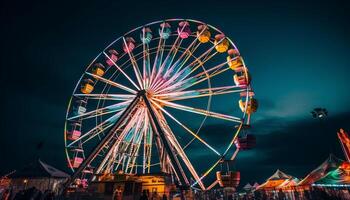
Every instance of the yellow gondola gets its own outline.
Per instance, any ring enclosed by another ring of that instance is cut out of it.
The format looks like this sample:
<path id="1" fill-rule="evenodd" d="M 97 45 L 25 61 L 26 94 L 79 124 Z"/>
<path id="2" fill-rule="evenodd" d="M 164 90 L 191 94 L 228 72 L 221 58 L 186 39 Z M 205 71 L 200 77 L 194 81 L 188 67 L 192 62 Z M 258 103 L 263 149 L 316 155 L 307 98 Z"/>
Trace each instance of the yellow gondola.
<path id="1" fill-rule="evenodd" d="M 238 68 L 243 67 L 243 62 L 238 51 L 239 50 L 233 49 L 229 49 L 231 50 L 228 50 L 227 62 L 230 69 L 235 70 L 240 69 Z"/>
<path id="2" fill-rule="evenodd" d="M 245 109 L 246 104 L 247 103 L 242 100 L 239 100 L 239 106 L 242 112 L 246 112 L 247 114 L 251 114 L 256 112 L 258 108 L 258 101 L 256 99 L 252 98 L 251 98 L 247 104 L 247 109 Z"/>
<path id="3" fill-rule="evenodd" d="M 234 59 L 230 56 L 227 56 L 227 61 L 230 69 L 235 70 L 236 70 L 241 67 L 243 67 L 243 63 L 241 59 L 241 57 L 236 57 L 238 58 Z"/>
<path id="4" fill-rule="evenodd" d="M 105 72 L 105 67 L 100 63 L 98 63 L 94 65 L 93 74 L 95 75 L 103 77 L 101 76 L 103 76 Z"/>
<path id="5" fill-rule="evenodd" d="M 215 37 L 214 45 L 216 45 L 215 48 L 218 51 L 216 52 L 222 53 L 227 51 L 229 47 L 229 43 L 228 39 L 226 39 L 224 34 L 217 34 Z"/>

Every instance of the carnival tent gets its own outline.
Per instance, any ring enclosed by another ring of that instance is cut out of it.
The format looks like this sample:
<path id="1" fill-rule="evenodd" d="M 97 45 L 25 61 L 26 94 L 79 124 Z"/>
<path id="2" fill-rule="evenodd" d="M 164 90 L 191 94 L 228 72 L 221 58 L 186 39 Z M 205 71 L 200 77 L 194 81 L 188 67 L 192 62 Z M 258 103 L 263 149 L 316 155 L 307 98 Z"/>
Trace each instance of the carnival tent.
<path id="1" fill-rule="evenodd" d="M 61 178 L 68 178 L 71 176 L 70 175 L 51 166 L 45 163 L 39 159 L 40 160 L 38 160 L 27 165 L 22 168 L 23 169 L 18 170 L 9 177 L 12 178 L 23 178 L 23 177 L 27 178 L 42 177 Z"/>
<path id="2" fill-rule="evenodd" d="M 297 178 L 291 178 L 287 180 L 286 180 L 281 184 L 278 186 L 276 187 L 279 189 L 293 189 L 293 187 L 297 186 L 300 180 Z"/>
<path id="3" fill-rule="evenodd" d="M 273 190 L 277 188 L 280 185 L 286 181 L 287 181 L 294 178 L 293 176 L 286 174 L 278 169 L 273 175 L 266 180 L 266 182 L 261 184 L 257 189 L 260 190 L 260 189 L 265 190 Z"/>
<path id="4" fill-rule="evenodd" d="M 253 187 L 250 183 L 248 183 L 242 188 L 246 191 L 248 191 L 252 190 L 252 186 Z"/>
<path id="5" fill-rule="evenodd" d="M 340 159 L 336 157 L 332 154 L 329 155 L 329 156 L 323 163 L 310 173 L 302 180 L 298 183 L 298 186 L 309 186 L 319 180 L 327 174 L 327 173 L 336 169 L 343 163 L 343 160 Z"/>
<path id="6" fill-rule="evenodd" d="M 334 170 L 329 172 L 323 177 L 317 181 L 312 185 L 316 186 L 333 187 L 349 187 L 350 185 L 350 169 L 348 168 L 350 164 L 350 163 L 346 162 L 344 165 L 344 162 L 341 166 Z"/>
<path id="7" fill-rule="evenodd" d="M 22 168 L 9 176 L 11 180 L 11 186 L 14 191 L 18 191 L 32 187 L 34 187 L 43 192 L 47 190 L 53 191 L 53 192 L 57 193 L 61 187 L 63 183 L 67 181 L 70 175 L 51 166 L 43 162 L 40 159 L 27 165 Z"/>
<path id="8" fill-rule="evenodd" d="M 252 187 L 255 189 L 257 189 L 259 186 L 260 185 L 256 182 L 255 182 Z"/>

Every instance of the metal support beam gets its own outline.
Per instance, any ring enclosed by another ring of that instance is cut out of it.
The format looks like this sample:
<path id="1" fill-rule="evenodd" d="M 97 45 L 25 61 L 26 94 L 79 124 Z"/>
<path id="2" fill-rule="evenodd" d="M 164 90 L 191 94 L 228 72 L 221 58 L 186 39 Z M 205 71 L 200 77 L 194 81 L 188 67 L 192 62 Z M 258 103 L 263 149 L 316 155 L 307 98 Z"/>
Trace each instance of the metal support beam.
<path id="1" fill-rule="evenodd" d="M 93 150 L 89 156 L 83 161 L 79 167 L 74 173 L 69 181 L 65 184 L 65 188 L 69 187 L 75 180 L 79 175 L 96 157 L 101 151 L 104 146 L 112 139 L 116 132 L 120 127 L 125 119 L 126 119 L 133 109 L 139 102 L 141 98 L 141 93 L 139 93 L 133 100 L 121 115 L 105 137 L 97 145 Z"/>
<path id="2" fill-rule="evenodd" d="M 183 187 L 189 186 L 188 180 L 185 176 L 184 172 L 180 163 L 176 156 L 174 151 L 170 143 L 165 135 L 163 130 L 157 117 L 155 114 L 154 108 L 151 106 L 150 102 L 147 97 L 146 92 L 147 91 L 140 91 L 140 95 L 143 99 L 148 109 L 151 116 L 151 120 L 152 126 L 158 137 L 160 138 L 163 145 L 168 155 L 173 167 L 175 171 L 175 173 L 177 173 L 180 180 L 179 179 L 179 184 Z"/>

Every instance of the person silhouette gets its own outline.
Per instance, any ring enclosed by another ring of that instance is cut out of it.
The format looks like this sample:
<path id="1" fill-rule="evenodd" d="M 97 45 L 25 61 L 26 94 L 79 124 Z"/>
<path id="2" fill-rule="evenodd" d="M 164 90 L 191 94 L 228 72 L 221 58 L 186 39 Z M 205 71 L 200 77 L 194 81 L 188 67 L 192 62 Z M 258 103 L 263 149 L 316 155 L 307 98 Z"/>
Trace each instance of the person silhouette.
<path id="1" fill-rule="evenodd" d="M 148 200 L 148 198 L 146 190 L 143 190 L 143 194 L 141 195 L 140 200 Z"/>

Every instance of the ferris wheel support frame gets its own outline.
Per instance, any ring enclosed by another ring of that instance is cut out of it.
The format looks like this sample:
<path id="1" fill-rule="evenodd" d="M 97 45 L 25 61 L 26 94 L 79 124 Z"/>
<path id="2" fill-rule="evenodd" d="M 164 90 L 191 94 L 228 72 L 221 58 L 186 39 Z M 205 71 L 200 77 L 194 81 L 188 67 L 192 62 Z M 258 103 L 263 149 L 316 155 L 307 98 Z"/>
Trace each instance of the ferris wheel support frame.
<path id="1" fill-rule="evenodd" d="M 90 155 L 83 162 L 75 172 L 66 184 L 64 188 L 69 187 L 79 175 L 96 157 L 100 153 L 103 148 L 113 137 L 123 122 L 128 116 L 128 115 L 139 102 L 142 98 L 143 99 L 149 112 L 151 119 L 152 127 L 159 138 L 162 144 L 165 148 L 166 155 L 169 157 L 171 166 L 173 170 L 179 181 L 179 185 L 183 188 L 189 187 L 189 182 L 181 165 L 174 152 L 171 147 L 171 144 L 165 136 L 164 132 L 155 114 L 150 102 L 147 97 L 145 90 L 140 90 L 132 101 L 127 108 L 123 112 L 118 120 L 108 133 L 99 144 L 95 147 Z"/>
<path id="2" fill-rule="evenodd" d="M 91 154 L 83 161 L 79 167 L 74 173 L 71 178 L 67 182 L 64 188 L 68 188 L 75 180 L 84 169 L 91 163 L 93 159 L 95 159 L 97 155 L 101 152 L 102 148 L 112 139 L 115 133 L 128 115 L 137 104 L 141 97 L 138 93 L 137 95 L 121 115 L 119 119 L 108 133 L 101 141 L 93 150 Z"/>
<path id="3" fill-rule="evenodd" d="M 155 132 L 159 138 L 160 138 L 163 145 L 164 146 L 171 163 L 171 165 L 179 180 L 178 180 L 181 186 L 185 186 L 183 187 L 189 186 L 189 183 L 180 163 L 171 147 L 171 145 L 167 138 L 166 138 L 163 130 L 156 116 L 149 100 L 146 95 L 146 91 L 140 91 L 141 95 L 143 98 L 148 109 L 151 119 L 152 126 Z"/>

